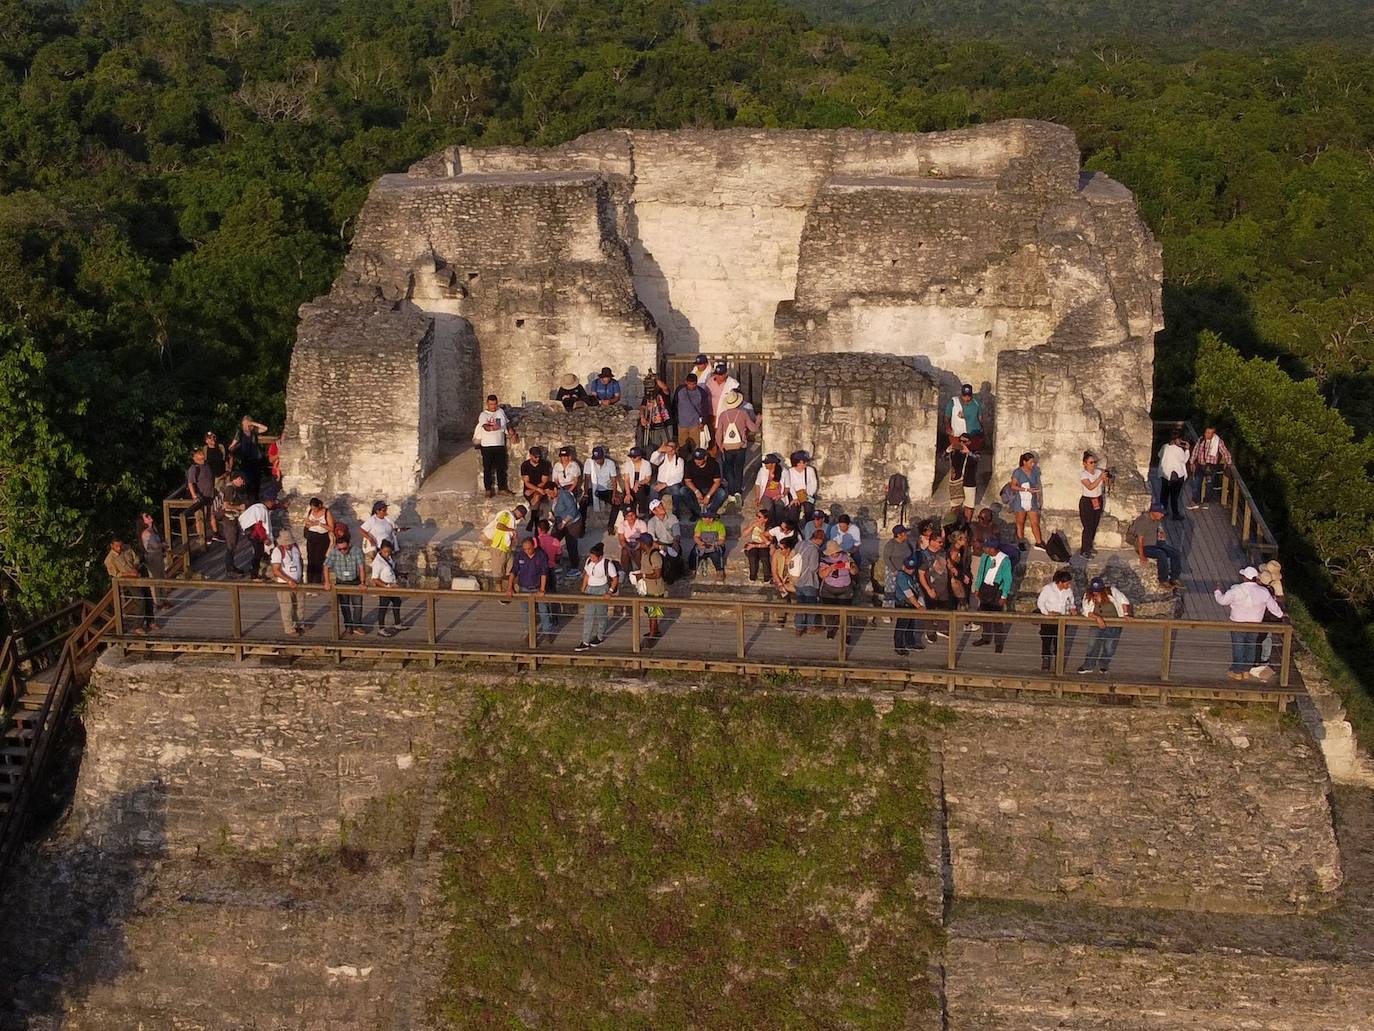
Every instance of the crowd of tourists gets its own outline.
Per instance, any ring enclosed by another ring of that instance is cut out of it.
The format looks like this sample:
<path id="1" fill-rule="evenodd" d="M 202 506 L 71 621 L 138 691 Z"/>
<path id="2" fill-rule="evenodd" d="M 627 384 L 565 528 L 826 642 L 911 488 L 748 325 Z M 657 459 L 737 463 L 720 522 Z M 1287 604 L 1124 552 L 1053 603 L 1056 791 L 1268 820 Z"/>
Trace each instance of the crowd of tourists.
<path id="1" fill-rule="evenodd" d="M 956 629 L 977 634 L 972 646 L 1004 651 L 1011 624 L 997 617 L 1011 608 L 1015 568 L 1032 548 L 1066 564 L 1070 556 L 1061 535 L 1045 536 L 1042 478 L 1036 454 L 1026 451 L 998 492 L 1011 523 L 1004 532 L 990 507 L 978 507 L 980 459 L 985 437 L 983 410 L 968 383 L 941 410 L 943 487 L 949 503 L 942 517 L 894 525 L 868 559 L 859 522 L 839 507 L 826 510 L 814 457 L 805 450 L 764 454 L 751 478 L 747 458 L 763 423 L 725 364 L 702 354 L 674 389 L 655 373 L 646 380 L 636 441 L 619 463 L 600 445 L 583 459 L 568 445 L 551 456 L 539 444 L 525 447 L 513 490 L 509 455 L 519 436 L 497 395 L 488 395 L 473 431 L 487 496 L 506 495 L 520 501 L 498 512 L 482 532 L 490 549 L 489 586 L 498 591 L 551 598 L 569 590 L 597 598 L 631 590 L 648 598 L 645 646 L 661 638 L 668 588 L 685 578 L 725 583 L 728 556 L 738 550 L 750 583 L 770 586 L 775 598 L 804 606 L 843 606 L 866 600 L 888 610 L 896 655 L 919 652 Z M 223 576 L 275 582 L 284 634 L 302 635 L 301 588 L 337 589 L 341 632 L 366 635 L 364 595 L 376 596 L 375 632 L 388 637 L 402 629 L 397 560 L 403 530 L 380 499 L 355 531 L 319 498 L 310 498 L 299 532 L 272 526 L 281 503 L 280 458 L 276 442 L 262 443 L 267 427 L 246 416 L 226 446 L 208 431 L 186 471 L 186 515 L 206 545 L 223 544 Z M 1159 582 L 1178 591 L 1184 555 L 1167 527 L 1217 496 L 1217 478 L 1232 460 L 1223 440 L 1210 427 L 1191 447 L 1178 431 L 1159 449 L 1159 493 L 1126 536 L 1142 566 L 1157 561 Z M 1108 672 L 1120 637 L 1120 623 L 1135 615 L 1129 599 L 1100 575 L 1090 577 L 1081 601 L 1074 597 L 1072 572 L 1066 565 L 1040 590 L 1034 606 L 1041 616 L 1080 615 L 1094 620 L 1080 674 Z M 1241 569 L 1241 582 L 1214 597 L 1238 623 L 1282 618 L 1279 569 Z M 104 563 L 112 578 L 166 577 L 167 546 L 155 518 L 143 513 L 132 547 L 114 540 Z M 1079 554 L 1091 561 L 1112 475 L 1091 451 L 1082 454 Z M 573 374 L 563 378 L 554 398 L 568 410 L 623 403 L 620 383 L 608 366 L 585 387 Z M 1264 634 L 1235 633 L 1230 677 L 1263 676 L 1270 644 Z M 146 587 L 131 587 L 134 634 L 154 631 L 167 600 Z M 580 650 L 597 648 L 607 635 L 609 600 L 584 606 Z M 797 635 L 837 635 L 840 620 L 815 611 L 800 611 L 787 623 Z M 1057 621 L 1040 625 L 1042 670 L 1055 669 L 1059 636 Z M 543 599 L 536 604 L 538 634 L 554 634 L 559 605 Z M 732 505 L 741 512 L 739 539 L 731 541 L 721 513 Z"/>

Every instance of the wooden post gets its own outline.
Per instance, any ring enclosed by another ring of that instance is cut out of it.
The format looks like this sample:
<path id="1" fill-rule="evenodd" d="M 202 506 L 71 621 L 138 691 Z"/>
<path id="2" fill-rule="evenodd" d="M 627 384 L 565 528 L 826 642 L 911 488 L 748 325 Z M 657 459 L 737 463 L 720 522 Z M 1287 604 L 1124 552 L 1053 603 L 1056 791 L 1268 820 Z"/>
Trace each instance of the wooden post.
<path id="1" fill-rule="evenodd" d="M 642 651 L 641 607 L 637 597 L 631 600 L 630 609 L 631 618 L 632 652 L 637 655 Z"/>
<path id="2" fill-rule="evenodd" d="M 1291 624 L 1283 627 L 1282 638 L 1283 653 L 1279 676 L 1279 685 L 1285 688 L 1289 686 L 1290 678 L 1290 669 L 1292 662 L 1292 652 L 1293 628 Z"/>
<path id="3" fill-rule="evenodd" d="M 1241 537 L 1241 543 L 1246 549 L 1248 558 L 1252 524 L 1252 510 L 1248 502 L 1244 507 Z"/>
<path id="4" fill-rule="evenodd" d="M 241 605 L 241 594 L 239 585 L 235 582 L 230 584 L 231 615 L 233 636 L 236 643 L 235 650 L 236 661 L 242 662 L 244 657 Z"/>
<path id="5" fill-rule="evenodd" d="M 172 535 L 172 526 L 169 501 L 164 500 L 163 504 L 162 519 L 163 538 L 171 552 L 171 555 L 174 559 L 176 552 L 174 539 Z"/>
<path id="6" fill-rule="evenodd" d="M 839 640 L 838 649 L 838 661 L 842 663 L 847 662 L 848 634 L 848 606 L 840 606 L 838 636 Z"/>
<path id="7" fill-rule="evenodd" d="M 735 607 L 736 629 L 737 659 L 742 660 L 745 658 L 745 633 L 744 612 L 743 603 L 736 603 Z"/>
<path id="8" fill-rule="evenodd" d="M 1163 632 L 1161 667 L 1161 680 L 1165 682 L 1170 681 L 1173 638 L 1174 631 L 1171 621 L 1166 621 Z"/>
<path id="9" fill-rule="evenodd" d="M 1066 633 L 1067 625 L 1064 617 L 1060 616 L 1057 621 L 1056 636 L 1057 643 L 1054 673 L 1061 677 L 1065 674 L 1066 654 Z"/>
<path id="10" fill-rule="evenodd" d="M 332 640 L 337 643 L 342 641 L 342 629 L 339 602 L 340 596 L 336 590 L 331 590 L 328 594 L 328 603 L 331 607 Z"/>
<path id="11" fill-rule="evenodd" d="M 427 641 L 432 647 L 430 654 L 430 662 L 431 668 L 437 668 L 438 661 L 437 642 L 437 598 L 433 595 L 427 595 L 426 600 L 427 634 Z"/>
<path id="12" fill-rule="evenodd" d="M 123 615 L 124 605 L 121 587 L 121 578 L 115 577 L 112 584 L 113 596 L 113 616 L 116 635 L 122 636 L 125 632 Z"/>
<path id="13" fill-rule="evenodd" d="M 1239 520 L 1239 511 L 1240 493 L 1233 480 L 1232 482 L 1231 497 L 1231 524 L 1233 527 L 1237 525 Z"/>
<path id="14" fill-rule="evenodd" d="M 949 612 L 949 633 L 947 647 L 946 665 L 949 670 L 955 670 L 957 662 L 957 640 L 956 631 L 958 615 L 957 610 Z"/>
<path id="15" fill-rule="evenodd" d="M 184 562 L 182 570 L 182 578 L 187 579 L 191 578 L 192 556 L 191 542 L 185 510 L 183 508 L 179 514 L 179 521 L 184 548 Z"/>
<path id="16" fill-rule="evenodd" d="M 527 606 L 527 643 L 530 651 L 535 651 L 537 647 L 537 637 L 538 631 L 536 617 L 536 595 L 531 594 L 526 596 Z"/>

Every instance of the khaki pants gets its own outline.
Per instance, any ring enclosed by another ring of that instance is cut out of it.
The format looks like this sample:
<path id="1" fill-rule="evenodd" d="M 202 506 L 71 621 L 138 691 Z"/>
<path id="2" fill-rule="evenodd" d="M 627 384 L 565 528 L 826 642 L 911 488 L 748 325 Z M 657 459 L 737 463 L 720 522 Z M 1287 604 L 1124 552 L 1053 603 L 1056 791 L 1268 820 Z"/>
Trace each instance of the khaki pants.
<path id="1" fill-rule="evenodd" d="M 493 548 L 489 560 L 489 570 L 494 589 L 504 589 L 512 568 L 512 551 L 503 551 Z"/>
<path id="2" fill-rule="evenodd" d="M 301 607 L 299 591 L 283 589 L 277 592 L 277 599 L 281 616 L 283 627 L 288 633 L 297 628 L 301 621 L 300 616 Z"/>
<path id="3" fill-rule="evenodd" d="M 694 426 L 692 427 L 678 427 L 677 432 L 677 440 L 680 454 L 684 447 L 696 448 L 701 437 L 702 426 Z M 684 458 L 690 458 L 690 456 L 684 454 Z"/>

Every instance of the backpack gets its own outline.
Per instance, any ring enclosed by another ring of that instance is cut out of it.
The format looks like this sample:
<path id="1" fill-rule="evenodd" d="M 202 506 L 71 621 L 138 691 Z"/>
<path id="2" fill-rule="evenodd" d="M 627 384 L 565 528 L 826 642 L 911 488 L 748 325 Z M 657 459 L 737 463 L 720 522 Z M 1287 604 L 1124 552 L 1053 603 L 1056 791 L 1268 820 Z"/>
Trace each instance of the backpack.
<path id="1" fill-rule="evenodd" d="M 885 527 L 888 523 L 888 512 L 889 506 L 898 509 L 899 515 L 899 522 L 905 522 L 909 495 L 909 482 L 906 476 L 900 473 L 892 473 L 888 480 L 883 501 L 883 523 Z"/>

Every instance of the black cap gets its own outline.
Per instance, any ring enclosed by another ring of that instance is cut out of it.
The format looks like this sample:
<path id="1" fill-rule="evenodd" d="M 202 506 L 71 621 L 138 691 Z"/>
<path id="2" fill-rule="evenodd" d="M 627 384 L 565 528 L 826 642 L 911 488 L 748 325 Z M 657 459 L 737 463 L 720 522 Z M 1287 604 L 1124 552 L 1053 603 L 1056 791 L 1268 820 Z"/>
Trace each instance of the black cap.
<path id="1" fill-rule="evenodd" d="M 497 401 L 498 399 L 497 395 L 494 393 L 487 395 L 486 400 L 489 401 Z"/>
<path id="2" fill-rule="evenodd" d="M 708 357 L 704 354 L 698 354 L 695 359 L 694 364 L 702 364 L 708 362 Z"/>
<path id="3" fill-rule="evenodd" d="M 714 373 L 724 374 L 727 370 L 727 366 L 725 362 L 717 362 L 714 366 Z"/>
<path id="4" fill-rule="evenodd" d="M 973 388 L 971 384 L 966 383 L 961 386 L 961 394 L 973 395 Z"/>
<path id="5" fill-rule="evenodd" d="M 642 449 L 638 446 L 634 446 L 629 449 L 627 453 L 629 457 L 634 458 L 642 457 L 643 453 Z"/>
<path id="6" fill-rule="evenodd" d="M 568 446 L 559 447 L 558 454 L 560 457 L 565 456 L 571 456 L 573 452 L 572 448 Z"/>
<path id="7" fill-rule="evenodd" d="M 708 457 L 708 452 L 704 449 L 699 447 L 694 450 L 693 455 L 694 459 L 699 460 L 703 460 Z"/>

